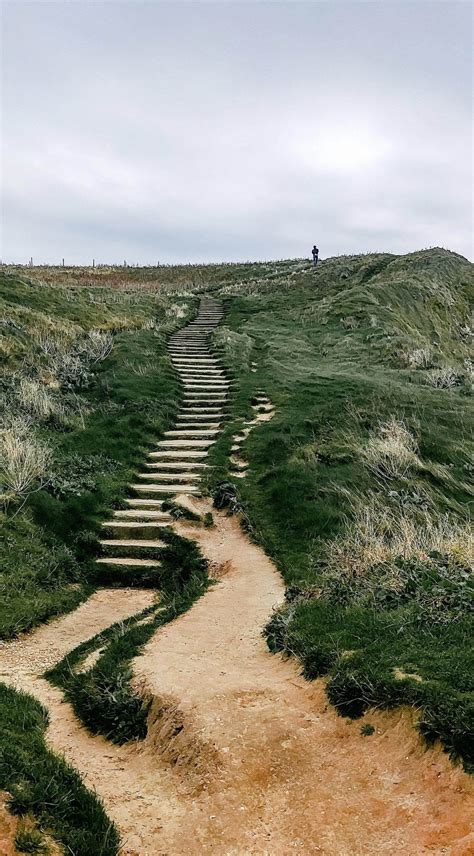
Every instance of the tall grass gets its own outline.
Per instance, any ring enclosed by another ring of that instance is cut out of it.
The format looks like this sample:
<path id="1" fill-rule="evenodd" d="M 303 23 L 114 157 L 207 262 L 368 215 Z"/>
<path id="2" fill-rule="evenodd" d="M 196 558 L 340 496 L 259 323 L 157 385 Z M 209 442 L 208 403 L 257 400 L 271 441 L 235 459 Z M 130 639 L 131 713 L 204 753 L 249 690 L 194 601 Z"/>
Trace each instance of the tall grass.
<path id="1" fill-rule="evenodd" d="M 0 431 L 0 501 L 6 502 L 17 499 L 25 499 L 33 490 L 41 488 L 47 481 L 52 458 L 51 451 L 45 444 L 37 439 L 25 423 L 21 424 L 17 422 L 14 426 Z"/>

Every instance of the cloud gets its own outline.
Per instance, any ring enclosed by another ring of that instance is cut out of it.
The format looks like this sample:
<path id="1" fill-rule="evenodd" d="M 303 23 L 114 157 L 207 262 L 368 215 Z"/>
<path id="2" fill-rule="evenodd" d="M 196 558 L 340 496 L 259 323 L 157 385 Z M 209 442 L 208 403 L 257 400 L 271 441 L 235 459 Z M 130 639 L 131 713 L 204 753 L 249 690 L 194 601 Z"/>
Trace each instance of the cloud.
<path id="1" fill-rule="evenodd" d="M 92 258 L 143 262 L 216 260 L 302 256 L 316 239 L 323 255 L 372 250 L 410 251 L 421 246 L 445 245 L 466 255 L 470 254 L 470 49 L 468 4 L 458 2 L 429 4 L 422 2 L 336 3 L 140 3 L 7 3 L 4 9 L 3 110 L 4 138 L 2 207 L 3 259 L 87 262 Z"/>

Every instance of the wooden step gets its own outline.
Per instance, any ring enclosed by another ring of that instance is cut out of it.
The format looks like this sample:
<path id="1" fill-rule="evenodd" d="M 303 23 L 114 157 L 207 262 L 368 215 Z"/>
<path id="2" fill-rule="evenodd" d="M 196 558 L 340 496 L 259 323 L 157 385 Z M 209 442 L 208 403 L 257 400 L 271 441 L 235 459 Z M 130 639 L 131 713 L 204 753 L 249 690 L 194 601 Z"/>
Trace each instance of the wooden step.
<path id="1" fill-rule="evenodd" d="M 160 521 L 172 523 L 174 519 L 168 513 L 159 511 L 143 509 L 122 509 L 114 511 L 114 517 L 121 519 L 128 519 L 126 518 L 134 519 L 143 517 L 144 519 Z"/>
<path id="2" fill-rule="evenodd" d="M 204 449 L 209 448 L 213 441 L 210 439 L 197 440 L 189 439 L 185 440 L 175 439 L 170 439 L 168 440 L 161 440 L 156 443 L 156 447 L 159 449 Z"/>
<path id="3" fill-rule="evenodd" d="M 167 472 L 154 471 L 152 472 L 138 473 L 137 477 L 147 480 L 153 480 L 169 482 L 180 481 L 191 481 L 195 480 L 198 474 L 187 472 L 176 472 L 171 473 Z"/>
<path id="4" fill-rule="evenodd" d="M 130 486 L 137 491 L 165 493 L 169 493 L 173 494 L 178 493 L 199 493 L 201 489 L 197 486 L 192 484 L 160 484 L 155 483 L 146 485 L 138 484 L 134 484 Z"/>
<path id="5" fill-rule="evenodd" d="M 144 465 L 149 468 L 164 470 L 186 470 L 191 473 L 195 471 L 199 472 L 203 469 L 208 468 L 207 464 L 201 462 L 171 461 L 163 461 L 159 462 L 145 462 Z"/>
<path id="6" fill-rule="evenodd" d="M 173 358 L 173 362 L 185 365 L 212 366 L 210 367 L 219 365 L 218 360 L 211 356 L 207 357 L 198 357 L 194 359 L 189 357 L 183 357 L 180 356 Z"/>
<path id="7" fill-rule="evenodd" d="M 149 453 L 148 457 L 155 459 L 159 458 L 164 460 L 171 458 L 175 460 L 200 459 L 207 457 L 209 453 L 206 451 L 182 450 L 164 450 L 162 451 Z"/>
<path id="8" fill-rule="evenodd" d="M 213 437 L 220 432 L 216 428 L 212 429 L 199 427 L 192 429 L 175 429 L 164 432 L 165 437 L 178 438 L 189 438 L 196 437 L 200 438 Z"/>
<path id="9" fill-rule="evenodd" d="M 96 563 L 107 565 L 114 565 L 134 567 L 160 567 L 160 562 L 152 559 L 143 559 L 131 557 L 122 558 L 114 557 L 104 557 L 96 559 Z"/>
<path id="10" fill-rule="evenodd" d="M 125 500 L 130 507 L 137 508 L 144 506 L 157 508 L 157 510 L 162 506 L 164 501 L 155 499 L 132 498 L 128 498 Z"/>
<path id="11" fill-rule="evenodd" d="M 120 547 L 153 548 L 161 548 L 167 546 L 167 542 L 161 540 L 151 539 L 100 539 L 100 545 L 108 547 Z"/>
<path id="12" fill-rule="evenodd" d="M 106 529 L 114 528 L 115 529 L 160 529 L 169 527 L 173 521 L 171 519 L 169 523 L 159 521 L 155 522 L 151 522 L 146 520 L 131 520 L 125 521 L 121 520 L 103 521 L 102 526 Z"/>

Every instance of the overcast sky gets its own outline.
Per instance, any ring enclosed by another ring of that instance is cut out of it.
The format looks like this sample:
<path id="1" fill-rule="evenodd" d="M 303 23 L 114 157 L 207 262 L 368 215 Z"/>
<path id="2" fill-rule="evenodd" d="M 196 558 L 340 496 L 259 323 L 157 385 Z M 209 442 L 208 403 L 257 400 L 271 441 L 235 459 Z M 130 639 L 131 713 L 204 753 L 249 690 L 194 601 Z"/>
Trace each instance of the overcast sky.
<path id="1" fill-rule="evenodd" d="M 322 256 L 369 251 L 405 252 L 438 244 L 471 257 L 471 3 L 410 0 L 246 2 L 139 2 L 65 2 L 7 0 L 3 3 L 2 102 L 3 137 L 2 260 L 79 263 L 122 261 L 145 263 L 283 258 L 306 256 L 316 241 Z"/>

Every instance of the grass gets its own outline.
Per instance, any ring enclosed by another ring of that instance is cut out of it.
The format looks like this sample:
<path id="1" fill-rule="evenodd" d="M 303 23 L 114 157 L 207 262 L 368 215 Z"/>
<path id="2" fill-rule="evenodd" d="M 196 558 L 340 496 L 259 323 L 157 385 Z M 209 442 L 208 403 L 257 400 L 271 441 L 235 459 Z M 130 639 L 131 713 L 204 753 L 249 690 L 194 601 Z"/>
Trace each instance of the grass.
<path id="1" fill-rule="evenodd" d="M 55 839 L 63 845 L 66 852 L 79 856 L 89 856 L 93 853 L 102 856 L 114 856 L 118 853 L 119 839 L 117 830 L 107 817 L 100 802 L 83 784 L 78 774 L 61 759 L 48 750 L 43 737 L 47 724 L 47 714 L 43 707 L 30 696 L 0 684 L 0 787 L 10 793 L 9 808 L 12 813 L 21 817 L 34 816 L 41 827 L 53 831 Z M 43 852 L 32 850 L 32 837 L 38 839 L 40 834 L 19 831 L 23 852 Z"/>
<path id="2" fill-rule="evenodd" d="M 326 259 L 314 272 L 295 262 L 277 275 L 216 287 L 227 303 L 226 327 L 240 338 L 216 336 L 216 347 L 238 381 L 231 420 L 212 452 L 215 469 L 206 482 L 211 492 L 218 482 L 232 481 L 227 462 L 232 436 L 250 414 L 250 403 L 259 389 L 267 393 L 277 409 L 274 418 L 251 432 L 242 449 L 250 465 L 247 477 L 236 484 L 249 530 L 275 560 L 287 583 L 288 604 L 268 623 L 267 634 L 270 647 L 299 657 L 306 677 L 328 676 L 328 696 L 343 715 L 357 716 L 372 705 L 388 707 L 409 702 L 420 709 L 419 728 L 428 740 L 440 739 L 453 757 L 461 757 L 469 770 L 474 763 L 473 734 L 472 581 L 472 541 L 469 537 L 469 512 L 472 499 L 472 393 L 469 355 L 472 273 L 466 260 L 446 250 L 434 249 L 399 257 L 384 254 Z M 228 342 L 245 340 L 245 354 Z M 441 378 L 456 376 L 458 382 L 433 381 L 434 373 Z"/>
<path id="3" fill-rule="evenodd" d="M 376 254 L 325 259 L 315 271 L 305 260 L 208 266 L 3 269 L 0 275 L 0 351 L 5 369 L 0 379 L 2 413 L 2 544 L 0 639 L 7 639 L 75 606 L 100 583 L 160 586 L 164 596 L 153 609 L 111 628 L 69 654 L 48 676 L 63 689 L 87 727 L 121 741 L 144 736 L 148 702 L 132 687 L 130 662 L 158 627 L 188 607 L 207 585 L 206 568 L 189 543 L 170 538 L 157 571 L 118 575 L 94 568 L 101 522 L 112 507 L 121 507 L 129 482 L 151 442 L 172 423 L 181 393 L 165 351 L 166 335 L 194 309 L 195 295 L 207 288 L 223 298 L 227 309 L 225 325 L 216 335 L 215 345 L 236 381 L 230 418 L 211 454 L 215 469 L 207 474 L 207 486 L 224 506 L 243 510 L 248 531 L 274 559 L 287 583 L 287 605 L 273 616 L 266 631 L 270 647 L 298 657 L 308 680 L 324 674 L 329 698 L 343 715 L 358 716 L 369 707 L 413 704 L 420 710 L 419 728 L 428 741 L 438 739 L 469 768 L 473 763 L 473 714 L 470 543 L 466 535 L 472 490 L 472 376 L 469 292 L 472 282 L 469 264 L 454 253 L 434 248 L 405 256 Z M 99 803 L 70 768 L 45 748 L 45 711 L 32 698 L 0 685 L 0 787 L 12 792 L 12 808 L 50 831 L 72 854 L 117 854 L 118 836 Z M 254 428 L 242 450 L 251 467 L 234 487 L 227 463 L 233 437 L 262 389 L 277 407 L 273 419 Z M 95 662 L 81 671 L 89 654 Z"/>
<path id="4" fill-rule="evenodd" d="M 71 652 L 46 675 L 50 680 L 65 691 L 66 698 L 72 703 L 76 714 L 92 733 L 100 733 L 118 744 L 133 739 L 142 739 L 146 736 L 148 711 L 151 701 L 135 690 L 132 684 L 131 660 L 138 655 L 146 642 L 153 636 L 157 629 L 187 610 L 207 589 L 207 563 L 194 543 L 177 535 L 170 530 L 163 530 L 161 536 L 167 543 L 166 548 L 155 551 L 155 557 L 160 559 L 160 567 L 156 573 L 155 585 L 160 588 L 160 599 L 156 605 L 92 638 Z M 91 668 L 84 670 L 77 669 L 93 651 L 100 651 L 100 655 Z"/>

